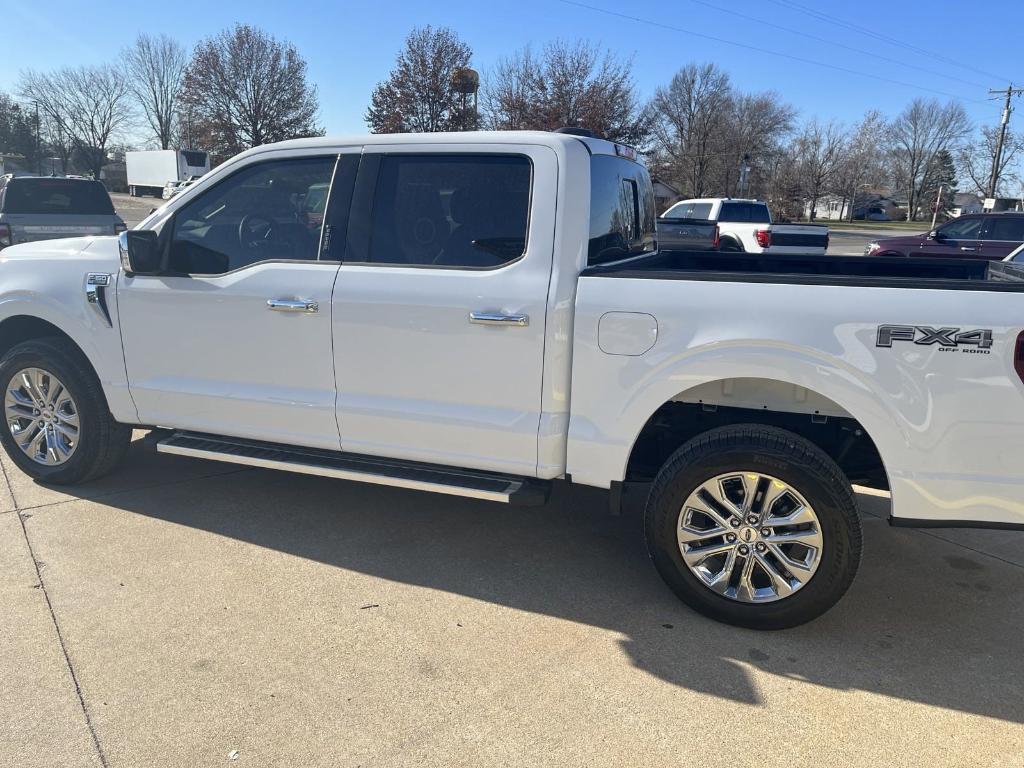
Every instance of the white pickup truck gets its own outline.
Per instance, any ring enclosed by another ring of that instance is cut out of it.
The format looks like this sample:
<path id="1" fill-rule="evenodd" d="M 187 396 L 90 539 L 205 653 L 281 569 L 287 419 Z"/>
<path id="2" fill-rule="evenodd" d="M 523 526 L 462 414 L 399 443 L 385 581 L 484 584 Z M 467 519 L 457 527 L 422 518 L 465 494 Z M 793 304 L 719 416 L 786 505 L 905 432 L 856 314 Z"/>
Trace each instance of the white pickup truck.
<path id="1" fill-rule="evenodd" d="M 512 503 L 541 503 L 556 479 L 608 489 L 614 507 L 628 482 L 649 487 L 644 525 L 652 560 L 670 587 L 693 608 L 726 622 L 757 628 L 786 628 L 812 619 L 840 600 L 858 568 L 863 538 L 850 482 L 891 490 L 893 523 L 902 525 L 1024 527 L 1024 298 L 1019 267 L 936 260 L 758 256 L 656 251 L 654 197 L 647 172 L 628 147 L 568 134 L 527 132 L 316 138 L 258 147 L 224 164 L 120 238 L 96 237 L 20 245 L 0 251 L 0 375 L 6 415 L 0 438 L 13 463 L 42 482 L 79 483 L 109 472 L 126 452 L 132 428 L 162 428 L 158 451 Z"/>
<path id="2" fill-rule="evenodd" d="M 740 252 L 777 255 L 806 254 L 825 254 L 829 243 L 829 232 L 826 225 L 812 224 L 773 224 L 768 204 L 763 201 L 733 198 L 700 198 L 680 201 L 669 208 L 663 215 L 663 219 L 694 219 L 717 223 L 720 250 L 728 252 Z"/>

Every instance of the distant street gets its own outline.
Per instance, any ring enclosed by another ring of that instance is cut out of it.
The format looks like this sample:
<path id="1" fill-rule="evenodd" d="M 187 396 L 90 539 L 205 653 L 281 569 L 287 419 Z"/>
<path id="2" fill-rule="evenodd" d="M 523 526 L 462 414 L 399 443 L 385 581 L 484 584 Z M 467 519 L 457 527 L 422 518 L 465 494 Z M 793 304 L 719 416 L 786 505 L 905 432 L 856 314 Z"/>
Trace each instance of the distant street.
<path id="1" fill-rule="evenodd" d="M 129 227 L 133 227 L 147 217 L 151 211 L 164 203 L 162 199 L 150 196 L 134 198 L 124 193 L 111 193 L 111 198 L 116 211 Z"/>
<path id="2" fill-rule="evenodd" d="M 830 244 L 827 255 L 863 255 L 865 247 L 873 240 L 912 234 L 911 232 L 906 232 L 889 229 L 874 229 L 867 228 L 855 230 L 847 229 L 830 229 Z M 927 231 L 928 223 L 922 223 L 920 231 Z"/>

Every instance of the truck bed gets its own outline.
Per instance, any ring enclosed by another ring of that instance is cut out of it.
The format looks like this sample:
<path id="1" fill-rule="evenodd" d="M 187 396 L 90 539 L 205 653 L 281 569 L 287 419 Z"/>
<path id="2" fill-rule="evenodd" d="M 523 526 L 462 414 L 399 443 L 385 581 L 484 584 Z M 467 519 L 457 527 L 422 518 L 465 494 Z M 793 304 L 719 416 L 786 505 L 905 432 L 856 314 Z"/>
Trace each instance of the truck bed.
<path id="1" fill-rule="evenodd" d="M 758 255 L 735 253 L 666 250 L 585 269 L 582 276 L 611 276 L 632 278 L 838 285 L 886 286 L 890 287 L 1008 291 L 1024 291 L 1024 266 L 1007 263 L 960 259 L 910 258 L 887 258 L 855 256 L 794 255 Z"/>

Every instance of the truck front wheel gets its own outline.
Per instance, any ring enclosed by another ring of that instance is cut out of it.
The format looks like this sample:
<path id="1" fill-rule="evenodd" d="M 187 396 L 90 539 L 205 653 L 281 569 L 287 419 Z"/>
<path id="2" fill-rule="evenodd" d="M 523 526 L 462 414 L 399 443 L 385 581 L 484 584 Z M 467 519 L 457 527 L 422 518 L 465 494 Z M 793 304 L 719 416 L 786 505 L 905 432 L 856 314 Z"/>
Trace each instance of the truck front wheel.
<path id="1" fill-rule="evenodd" d="M 4 385 L 5 423 L 0 432 L 0 441 L 11 460 L 24 472 L 35 479 L 60 484 L 75 484 L 98 477 L 110 471 L 124 456 L 131 438 L 131 427 L 115 422 L 111 415 L 97 377 L 78 349 L 68 341 L 60 338 L 39 338 L 16 345 L 0 360 L 0 381 Z"/>
<path id="2" fill-rule="evenodd" d="M 854 578 L 861 557 L 862 534 L 851 485 L 835 462 L 814 444 L 787 430 L 755 424 L 721 427 L 695 437 L 675 452 L 659 472 L 648 499 L 645 522 L 648 550 L 659 573 L 680 599 L 696 610 L 719 621 L 756 629 L 780 629 L 800 625 L 821 615 L 839 601 Z"/>

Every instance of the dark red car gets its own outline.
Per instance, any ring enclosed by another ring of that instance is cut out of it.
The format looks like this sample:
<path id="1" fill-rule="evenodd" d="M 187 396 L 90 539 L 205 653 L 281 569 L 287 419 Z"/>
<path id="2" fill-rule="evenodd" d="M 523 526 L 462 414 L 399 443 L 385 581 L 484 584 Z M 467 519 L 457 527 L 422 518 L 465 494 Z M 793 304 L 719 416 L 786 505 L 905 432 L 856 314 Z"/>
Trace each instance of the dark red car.
<path id="1" fill-rule="evenodd" d="M 869 244 L 865 250 L 865 255 L 884 256 L 932 256 L 948 258 L 976 258 L 990 260 L 1001 260 L 1024 242 L 1024 212 L 1002 212 L 983 214 L 966 214 L 943 224 L 931 232 L 915 235 L 880 239 Z"/>

